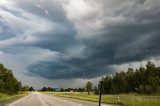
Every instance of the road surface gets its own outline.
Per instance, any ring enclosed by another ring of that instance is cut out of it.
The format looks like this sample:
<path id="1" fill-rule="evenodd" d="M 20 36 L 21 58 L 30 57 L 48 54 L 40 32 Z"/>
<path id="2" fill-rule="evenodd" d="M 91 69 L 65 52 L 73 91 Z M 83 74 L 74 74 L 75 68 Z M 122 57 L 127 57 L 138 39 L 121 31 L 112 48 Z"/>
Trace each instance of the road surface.
<path id="1" fill-rule="evenodd" d="M 36 93 L 33 93 L 18 100 L 13 102 L 13 103 L 7 104 L 4 106 L 98 106 L 98 103 L 94 102 L 80 100 L 68 98 L 58 97 L 48 95 L 35 92 Z M 112 105 L 102 104 L 102 106 L 120 106 L 118 105 Z"/>

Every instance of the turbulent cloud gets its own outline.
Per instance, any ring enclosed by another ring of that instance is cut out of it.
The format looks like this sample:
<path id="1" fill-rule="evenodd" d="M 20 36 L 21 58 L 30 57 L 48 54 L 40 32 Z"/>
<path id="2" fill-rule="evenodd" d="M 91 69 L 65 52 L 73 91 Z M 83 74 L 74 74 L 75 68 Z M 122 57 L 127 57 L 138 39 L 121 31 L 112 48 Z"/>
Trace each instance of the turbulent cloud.
<path id="1" fill-rule="evenodd" d="M 1 24 L 0 31 L 0 48 L 3 53 L 14 53 L 18 48 L 25 49 L 32 47 L 50 51 L 52 53 L 46 58 L 38 59 L 25 66 L 28 71 L 27 75 L 39 76 L 50 79 L 91 78 L 97 77 L 115 72 L 112 66 L 124 64 L 132 62 L 142 61 L 149 58 L 159 57 L 160 51 L 160 20 L 159 22 L 160 14 L 160 0 L 88 0 L 32 0 L 28 1 L 16 0 L 15 1 L 7 0 L 9 4 L 7 2 L 0 6 L 0 26 Z M 27 55 L 32 57 L 32 53 Z"/>

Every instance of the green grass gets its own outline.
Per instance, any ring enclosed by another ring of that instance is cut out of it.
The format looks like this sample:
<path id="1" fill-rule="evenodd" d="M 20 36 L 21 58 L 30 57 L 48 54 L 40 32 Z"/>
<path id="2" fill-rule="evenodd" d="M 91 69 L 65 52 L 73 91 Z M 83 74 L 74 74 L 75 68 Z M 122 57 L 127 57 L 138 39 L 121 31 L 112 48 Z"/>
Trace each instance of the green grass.
<path id="1" fill-rule="evenodd" d="M 155 98 L 151 99 L 152 98 L 122 98 L 118 99 L 114 94 L 114 96 L 110 95 L 102 95 L 102 101 L 103 103 L 114 104 L 121 104 L 127 106 L 160 106 L 160 98 L 156 98 L 158 99 Z M 43 92 L 43 93 L 56 96 L 60 96 L 65 97 L 78 99 L 85 100 L 94 101 L 98 102 L 99 98 L 99 96 L 97 95 L 87 95 L 87 93 L 80 93 L 72 92 L 74 93 L 60 92 Z M 131 94 L 128 95 L 131 96 Z M 126 93 L 125 95 L 127 95 Z"/>
<path id="2" fill-rule="evenodd" d="M 160 93 L 156 93 L 148 94 L 144 94 L 132 93 L 122 93 L 118 95 L 125 96 L 160 96 Z M 117 96 L 117 95 L 116 94 L 116 96 Z"/>
<path id="3" fill-rule="evenodd" d="M 3 102 L 7 101 L 20 97 L 25 96 L 26 95 L 30 93 L 28 92 L 19 92 L 15 94 L 11 94 L 3 93 L 0 92 L 0 103 Z"/>
<path id="4" fill-rule="evenodd" d="M 88 93 L 74 93 L 60 92 L 41 92 L 43 93 L 56 96 L 60 96 L 65 97 L 78 99 L 92 101 L 98 102 L 99 100 L 99 96 L 97 95 L 92 95 L 94 94 L 88 95 L 86 94 Z M 102 97 L 102 101 L 103 103 L 116 104 L 120 104 L 120 102 L 116 97 L 106 96 L 108 95 L 103 95 Z"/>
<path id="5" fill-rule="evenodd" d="M 121 103 L 127 106 L 160 106 L 160 99 L 156 99 L 158 98 L 154 99 L 156 98 L 153 99 L 141 98 L 134 98 L 128 99 L 124 98 L 126 99 L 121 99 Z"/>

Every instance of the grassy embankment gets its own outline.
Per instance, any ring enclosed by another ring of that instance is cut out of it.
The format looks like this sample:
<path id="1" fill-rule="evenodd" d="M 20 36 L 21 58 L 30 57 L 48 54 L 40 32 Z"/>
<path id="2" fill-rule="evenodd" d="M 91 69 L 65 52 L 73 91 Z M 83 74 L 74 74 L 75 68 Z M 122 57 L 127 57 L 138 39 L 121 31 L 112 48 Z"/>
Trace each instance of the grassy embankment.
<path id="1" fill-rule="evenodd" d="M 19 92 L 14 94 L 2 93 L 0 91 L 0 103 L 3 102 L 7 101 L 21 97 L 22 97 L 29 94 L 31 92 Z"/>
<path id="2" fill-rule="evenodd" d="M 103 103 L 114 104 L 121 104 L 127 106 L 160 106 L 160 98 L 137 98 L 139 97 L 135 98 L 122 98 L 118 99 L 114 94 L 114 96 L 112 95 L 103 95 L 102 97 L 102 101 Z M 58 92 L 43 92 L 46 94 L 57 96 L 67 97 L 69 98 L 73 98 L 85 100 L 94 101 L 98 102 L 99 98 L 99 96 L 97 95 L 88 95 L 85 93 L 74 93 Z M 137 94 L 129 94 L 129 96 L 134 96 Z M 142 96 L 141 94 L 140 96 Z"/>

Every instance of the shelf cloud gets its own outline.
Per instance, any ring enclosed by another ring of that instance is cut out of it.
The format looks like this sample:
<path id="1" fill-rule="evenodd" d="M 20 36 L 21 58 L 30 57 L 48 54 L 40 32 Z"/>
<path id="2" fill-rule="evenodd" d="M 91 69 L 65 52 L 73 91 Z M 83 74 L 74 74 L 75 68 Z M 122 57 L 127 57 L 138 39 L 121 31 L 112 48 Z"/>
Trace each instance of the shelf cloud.
<path id="1" fill-rule="evenodd" d="M 12 56 L 21 54 L 20 57 L 23 61 L 28 60 L 24 70 L 26 76 L 37 76 L 49 79 L 74 79 L 78 78 L 83 79 L 91 79 L 108 74 L 114 73 L 116 70 L 111 66 L 116 65 L 120 65 L 132 62 L 136 62 L 145 60 L 149 58 L 160 57 L 160 1 L 158 0 L 87 0 L 29 0 L 31 1 L 23 0 L 6 0 L 6 2 L 0 2 L 0 46 L 1 56 L 6 54 Z"/>

